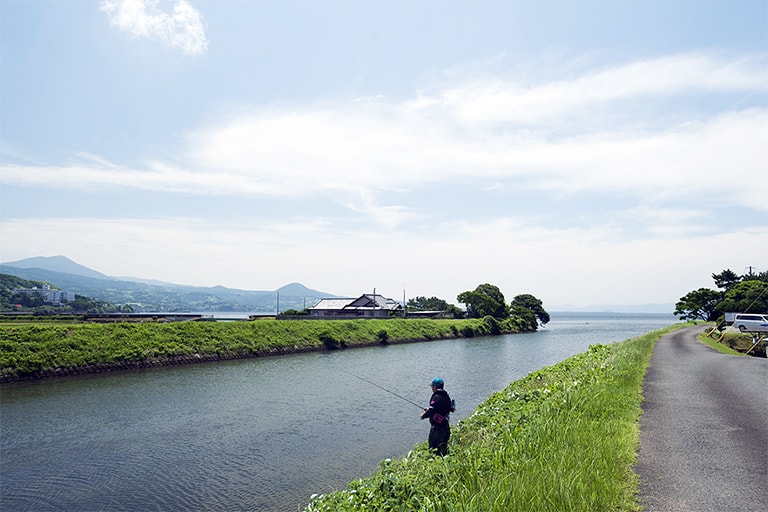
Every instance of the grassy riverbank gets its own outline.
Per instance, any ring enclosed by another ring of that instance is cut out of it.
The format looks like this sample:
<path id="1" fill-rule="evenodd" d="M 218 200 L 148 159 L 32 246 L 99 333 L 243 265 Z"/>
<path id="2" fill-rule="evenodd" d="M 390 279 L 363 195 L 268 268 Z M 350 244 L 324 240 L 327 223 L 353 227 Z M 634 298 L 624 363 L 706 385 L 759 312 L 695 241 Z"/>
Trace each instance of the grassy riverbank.
<path id="1" fill-rule="evenodd" d="M 250 357 L 315 350 L 335 349 L 381 343 L 395 343 L 405 341 L 423 341 L 499 333 L 499 328 L 507 330 L 492 319 L 453 320 L 410 319 L 362 320 L 285 320 L 264 319 L 247 322 L 204 322 L 81 324 L 68 323 L 0 324 L 0 382 L 73 374 L 92 373 L 124 368 L 156 366 L 199 361 Z"/>
<path id="2" fill-rule="evenodd" d="M 387 511 L 404 510 L 482 512 L 525 510 L 548 511 L 638 511 L 637 478 L 632 469 L 639 440 L 638 420 L 641 410 L 641 387 L 654 344 L 662 334 L 677 327 L 673 326 L 616 344 L 591 346 L 589 350 L 553 366 L 542 369 L 514 382 L 482 403 L 474 414 L 454 427 L 449 456 L 442 458 L 432 456 L 422 443 L 404 458 L 382 462 L 379 470 L 370 477 L 352 482 L 345 490 L 313 498 L 306 512 L 378 510 Z"/>
<path id="3" fill-rule="evenodd" d="M 719 331 L 710 332 L 709 327 L 708 330 L 698 336 L 699 340 L 718 351 L 725 354 L 743 356 L 750 355 L 758 357 L 766 357 L 766 344 L 765 337 L 761 335 L 761 341 L 756 344 L 756 339 L 748 333 L 730 332 L 723 333 Z"/>

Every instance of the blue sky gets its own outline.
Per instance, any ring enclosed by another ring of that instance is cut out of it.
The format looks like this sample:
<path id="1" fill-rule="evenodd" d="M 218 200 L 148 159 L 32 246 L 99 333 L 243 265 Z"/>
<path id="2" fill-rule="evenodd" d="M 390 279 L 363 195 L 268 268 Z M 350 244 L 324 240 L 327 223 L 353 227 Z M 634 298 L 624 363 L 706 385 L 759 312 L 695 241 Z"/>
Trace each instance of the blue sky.
<path id="1" fill-rule="evenodd" d="M 550 309 L 563 305 L 672 303 L 693 288 L 713 287 L 712 272 L 765 270 L 768 251 L 768 1 L 434 1 L 0 0 L 0 261 L 61 254 L 100 272 L 196 285 L 271 290 L 294 281 L 331 293 L 354 296 L 374 289 L 389 296 L 437 296 L 454 303 L 457 294 L 485 282 L 497 285 L 507 297 L 532 292 Z"/>

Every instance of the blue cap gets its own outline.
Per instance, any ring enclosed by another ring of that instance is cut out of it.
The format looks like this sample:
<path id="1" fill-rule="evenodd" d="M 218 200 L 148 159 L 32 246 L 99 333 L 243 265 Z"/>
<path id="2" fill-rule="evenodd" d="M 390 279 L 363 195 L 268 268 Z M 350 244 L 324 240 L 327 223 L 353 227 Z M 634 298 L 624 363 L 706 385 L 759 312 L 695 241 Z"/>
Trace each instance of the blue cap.
<path id="1" fill-rule="evenodd" d="M 443 379 L 439 377 L 435 377 L 431 382 L 431 385 L 439 388 L 443 388 L 444 384 L 444 383 Z"/>

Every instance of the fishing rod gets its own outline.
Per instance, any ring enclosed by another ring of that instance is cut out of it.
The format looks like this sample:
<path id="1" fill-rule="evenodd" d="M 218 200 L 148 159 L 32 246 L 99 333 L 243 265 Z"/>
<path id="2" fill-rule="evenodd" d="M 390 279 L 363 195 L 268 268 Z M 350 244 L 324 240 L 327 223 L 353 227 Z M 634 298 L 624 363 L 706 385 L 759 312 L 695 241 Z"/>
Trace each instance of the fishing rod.
<path id="1" fill-rule="evenodd" d="M 382 386 L 360 376 L 344 370 L 339 370 L 342 372 L 359 379 L 374 386 L 403 400 L 413 405 L 414 405 L 420 409 L 424 410 L 423 406 L 404 397 Z"/>

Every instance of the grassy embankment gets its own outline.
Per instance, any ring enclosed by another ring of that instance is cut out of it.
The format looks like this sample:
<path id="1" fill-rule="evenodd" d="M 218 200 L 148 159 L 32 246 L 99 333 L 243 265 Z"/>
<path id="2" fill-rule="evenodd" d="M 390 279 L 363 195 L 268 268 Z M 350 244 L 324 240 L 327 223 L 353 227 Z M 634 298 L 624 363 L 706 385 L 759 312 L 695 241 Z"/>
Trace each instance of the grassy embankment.
<path id="1" fill-rule="evenodd" d="M 61 375 L 107 371 L 116 369 L 257 356 L 405 341 L 425 341 L 437 339 L 498 333 L 499 325 L 491 319 L 455 320 L 399 319 L 375 320 L 285 320 L 264 319 L 248 322 L 119 323 L 111 324 L 0 323 L 0 381 L 20 380 Z"/>
<path id="2" fill-rule="evenodd" d="M 765 357 L 766 353 L 766 342 L 763 336 L 760 343 L 755 344 L 755 340 L 751 334 L 729 331 L 723 332 L 716 330 L 712 332 L 713 323 L 707 330 L 698 336 L 698 339 L 707 345 L 722 353 L 733 355 L 745 356 L 749 350 L 749 355 L 761 357 Z"/>
<path id="3" fill-rule="evenodd" d="M 747 344 L 745 340 L 742 339 L 745 335 L 729 335 L 724 337 L 722 341 L 718 341 L 719 333 L 708 334 L 709 330 L 698 335 L 699 341 L 724 354 L 733 355 L 745 356 L 745 352 L 751 344 Z M 743 349 L 741 351 L 731 348 L 737 344 Z"/>
<path id="4" fill-rule="evenodd" d="M 640 509 L 637 500 L 638 480 L 632 469 L 639 440 L 639 422 L 642 383 L 655 342 L 665 333 L 677 327 L 673 326 L 616 344 L 594 345 L 586 352 L 528 375 L 488 398 L 471 416 L 454 426 L 449 455 L 444 458 L 431 456 L 423 442 L 404 458 L 384 461 L 378 471 L 370 477 L 352 482 L 345 490 L 312 498 L 306 510 L 312 512 L 327 511 L 394 510 L 500 512 L 529 510 L 542 511 L 631 511 Z"/>

